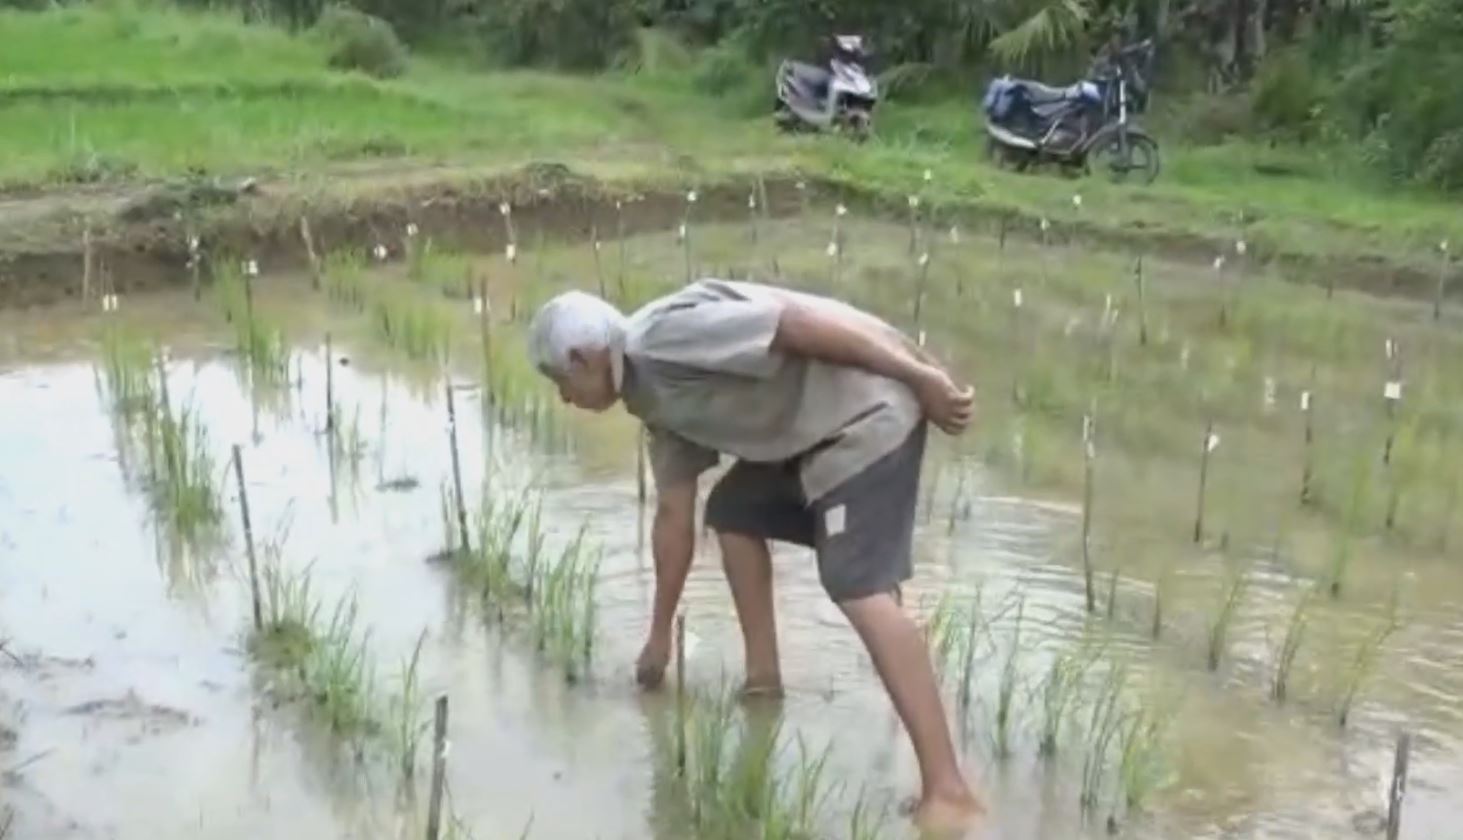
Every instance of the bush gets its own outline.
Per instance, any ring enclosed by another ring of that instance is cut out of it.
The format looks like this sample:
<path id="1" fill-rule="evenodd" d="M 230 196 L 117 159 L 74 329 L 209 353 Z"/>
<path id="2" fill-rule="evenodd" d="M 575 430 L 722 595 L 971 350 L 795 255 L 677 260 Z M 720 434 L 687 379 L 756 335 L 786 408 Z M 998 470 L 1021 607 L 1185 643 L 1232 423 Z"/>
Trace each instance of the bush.
<path id="1" fill-rule="evenodd" d="M 1194 95 L 1187 101 L 1172 108 L 1172 124 L 1183 139 L 1196 145 L 1218 145 L 1232 138 L 1249 136 L 1254 131 L 1254 115 L 1249 98 L 1237 95 Z"/>
<path id="2" fill-rule="evenodd" d="M 1251 99 L 1251 109 L 1259 127 L 1305 140 L 1312 136 L 1322 97 L 1319 82 L 1312 69 L 1312 64 L 1302 52 L 1296 49 L 1286 49 L 1274 53 L 1266 59 L 1255 79 Z"/>
<path id="3" fill-rule="evenodd" d="M 1451 191 L 1463 190 L 1463 128 L 1459 128 L 1435 138 L 1423 156 L 1422 167 L 1418 175 L 1419 180 L 1428 185 Z"/>
<path id="4" fill-rule="evenodd" d="M 750 116 L 767 107 L 773 96 L 772 73 L 760 68 L 749 55 L 744 46 L 731 39 L 701 52 L 692 75 L 694 87 L 699 91 L 723 100 L 734 113 Z"/>
<path id="5" fill-rule="evenodd" d="M 633 43 L 635 28 L 633 8 L 630 4 L 603 0 L 494 0 L 483 6 L 481 22 L 485 38 L 493 52 L 500 58 L 514 64 L 544 64 L 570 70 L 594 70 L 604 68 Z"/>
<path id="6" fill-rule="evenodd" d="M 389 24 L 380 19 L 345 6 L 331 6 L 324 11 L 315 28 L 330 46 L 329 65 L 338 69 L 359 70 L 377 78 L 390 78 L 402 75 L 407 67 L 407 51 Z"/>

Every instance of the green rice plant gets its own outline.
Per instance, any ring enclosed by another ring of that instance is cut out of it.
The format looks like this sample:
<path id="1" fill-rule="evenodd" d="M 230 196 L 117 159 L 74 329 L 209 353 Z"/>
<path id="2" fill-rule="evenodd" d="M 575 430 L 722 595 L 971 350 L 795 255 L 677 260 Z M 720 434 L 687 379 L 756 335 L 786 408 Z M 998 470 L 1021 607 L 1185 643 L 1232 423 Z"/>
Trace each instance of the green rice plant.
<path id="1" fill-rule="evenodd" d="M 585 542 L 585 532 L 582 527 L 575 539 L 566 547 L 557 562 L 539 567 L 531 589 L 531 620 L 538 649 L 563 670 L 567 681 L 576 682 L 591 659 L 595 616 L 594 594 L 601 554 L 597 551 L 590 551 Z"/>
<path id="2" fill-rule="evenodd" d="M 1382 650 L 1388 639 L 1400 629 L 1397 595 L 1395 589 L 1386 612 L 1377 625 L 1359 644 L 1346 673 L 1336 708 L 1338 725 L 1343 728 L 1347 725 L 1354 702 L 1366 682 L 1374 672 Z"/>
<path id="3" fill-rule="evenodd" d="M 1019 676 L 1018 657 L 1021 651 L 1020 640 L 1020 633 L 1024 610 L 1024 595 L 1016 607 L 1016 616 L 1006 657 L 1001 673 L 994 719 L 993 743 L 997 758 L 1004 759 L 1011 755 L 1010 742 L 1012 722 L 1015 711 L 1014 700 Z"/>
<path id="4" fill-rule="evenodd" d="M 1271 697 L 1278 704 L 1284 704 L 1288 694 L 1289 676 L 1303 641 L 1310 619 L 1309 610 L 1312 605 L 1314 590 L 1306 589 L 1299 598 L 1286 626 L 1286 631 L 1280 645 L 1275 652 L 1275 659 L 1271 690 Z"/>
<path id="5" fill-rule="evenodd" d="M 437 300 L 425 299 L 407 289 L 401 289 L 383 284 L 369 301 L 370 320 L 376 335 L 390 347 L 401 352 L 413 361 L 444 362 L 448 355 L 454 330 L 454 322 L 444 304 Z"/>
<path id="6" fill-rule="evenodd" d="M 1038 751 L 1042 757 L 1053 757 L 1058 752 L 1062 728 L 1072 711 L 1081 704 L 1087 673 L 1093 662 L 1100 656 L 1101 650 L 1090 650 L 1085 639 L 1082 645 L 1064 651 L 1053 659 L 1047 676 L 1040 688 L 1040 702 L 1042 717 Z"/>
<path id="7" fill-rule="evenodd" d="M 1340 597 L 1351 563 L 1354 558 L 1356 535 L 1362 527 L 1362 521 L 1369 503 L 1371 478 L 1370 473 L 1370 457 L 1365 447 L 1358 447 L 1349 473 L 1350 485 L 1342 522 L 1334 538 L 1336 543 L 1333 549 L 1329 588 L 1333 598 Z"/>
<path id="8" fill-rule="evenodd" d="M 421 740 L 430 725 L 430 720 L 425 713 L 419 678 L 421 652 L 427 635 L 424 629 L 418 639 L 409 658 L 402 664 L 399 679 L 401 691 L 390 700 L 388 707 L 389 733 L 393 753 L 399 760 L 403 779 L 409 783 L 414 779 Z"/>
<path id="9" fill-rule="evenodd" d="M 226 256 L 221 256 L 211 263 L 211 284 L 212 293 L 221 313 L 227 322 L 236 325 L 246 320 L 246 314 L 249 308 L 248 293 L 244 268 L 240 261 Z"/>
<path id="10" fill-rule="evenodd" d="M 938 680 L 943 684 L 951 658 L 958 646 L 963 623 L 961 615 L 949 593 L 945 592 L 941 596 L 926 625 L 925 632 L 926 640 Z"/>
<path id="11" fill-rule="evenodd" d="M 264 561 L 260 567 L 262 612 L 264 620 L 262 628 L 249 639 L 249 650 L 259 659 L 272 667 L 292 670 L 301 669 L 316 644 L 315 631 L 318 623 L 319 605 L 312 593 L 310 567 L 293 574 L 284 570 L 279 542 L 267 542 L 262 547 Z"/>
<path id="12" fill-rule="evenodd" d="M 500 619 L 510 598 L 522 597 L 528 590 L 528 581 L 532 580 L 532 569 L 524 579 L 514 579 L 514 551 L 518 537 L 531 510 L 542 504 L 528 494 L 505 495 L 509 502 L 498 501 L 489 493 L 484 498 L 474 522 L 478 548 L 461 555 L 460 564 L 471 586 L 480 592 L 483 598 L 496 606 Z M 452 527 L 454 513 L 448 508 L 448 526 Z"/>
<path id="13" fill-rule="evenodd" d="M 327 253 L 323 261 L 323 277 L 326 293 L 332 301 L 356 310 L 362 310 L 366 307 L 368 296 L 367 266 L 365 256 L 356 250 L 344 249 Z"/>
<path id="14" fill-rule="evenodd" d="M 237 352 L 247 363 L 255 375 L 272 384 L 280 383 L 288 379 L 289 347 L 283 329 L 259 313 L 250 298 L 248 270 L 238 260 L 222 259 L 213 264 L 213 294 L 225 319 L 233 328 Z"/>
<path id="15" fill-rule="evenodd" d="M 352 738 L 374 733 L 379 729 L 374 706 L 372 666 L 367 651 L 369 632 L 358 630 L 358 604 L 353 596 L 341 598 L 323 626 L 317 623 L 316 642 L 311 648 L 303 666 L 303 681 L 311 700 L 335 733 Z"/>
<path id="16" fill-rule="evenodd" d="M 448 251 L 436 247 L 432 239 L 419 236 L 408 239 L 406 258 L 407 262 L 407 277 L 414 283 L 426 286 L 454 299 L 470 298 L 474 295 L 472 266 L 469 256 L 463 253 Z"/>
<path id="17" fill-rule="evenodd" d="M 1121 663 L 1114 663 L 1109 668 L 1092 707 L 1087 729 L 1087 750 L 1083 764 L 1080 803 L 1085 811 L 1095 809 L 1100 802 L 1105 784 L 1111 745 L 1123 723 L 1122 697 L 1127 678 L 1127 667 Z"/>
<path id="18" fill-rule="evenodd" d="M 155 406 L 156 396 L 152 381 L 153 363 L 151 344 L 141 333 L 110 319 L 101 332 L 103 382 L 112 410 L 129 422 Z"/>
<path id="19" fill-rule="evenodd" d="M 1248 577 L 1244 569 L 1238 567 L 1229 574 L 1221 592 L 1221 597 L 1215 613 L 1211 618 L 1208 629 L 1207 666 L 1211 672 L 1218 670 L 1228 645 L 1228 636 L 1235 617 L 1246 593 L 1248 582 Z"/>
<path id="20" fill-rule="evenodd" d="M 876 840 L 885 836 L 885 828 L 888 818 L 888 808 L 883 806 L 876 813 L 868 800 L 866 787 L 861 785 L 859 793 L 851 809 L 848 828 L 846 836 L 848 840 Z"/>
<path id="21" fill-rule="evenodd" d="M 709 698 L 697 698 L 695 702 L 689 703 L 685 722 L 687 762 L 685 781 L 693 819 L 699 826 L 725 814 L 726 767 L 731 751 L 734 724 L 733 715 L 735 700 L 731 693 L 723 691 Z"/>
<path id="22" fill-rule="evenodd" d="M 1164 743 L 1172 715 L 1172 709 L 1141 707 L 1130 713 L 1126 722 L 1121 728 L 1118 735 L 1119 754 L 1118 779 L 1122 794 L 1122 803 L 1127 814 L 1137 813 L 1143 810 L 1150 795 L 1161 786 L 1165 777 Z M 1109 817 L 1110 826 L 1116 819 L 1115 813 Z"/>
<path id="23" fill-rule="evenodd" d="M 196 537 L 219 523 L 222 515 L 219 486 L 220 475 L 213 461 L 206 430 L 193 409 L 184 408 L 175 413 L 165 400 L 158 415 L 155 430 L 160 469 L 154 476 L 152 488 L 153 501 L 160 514 L 177 533 L 186 538 Z"/>

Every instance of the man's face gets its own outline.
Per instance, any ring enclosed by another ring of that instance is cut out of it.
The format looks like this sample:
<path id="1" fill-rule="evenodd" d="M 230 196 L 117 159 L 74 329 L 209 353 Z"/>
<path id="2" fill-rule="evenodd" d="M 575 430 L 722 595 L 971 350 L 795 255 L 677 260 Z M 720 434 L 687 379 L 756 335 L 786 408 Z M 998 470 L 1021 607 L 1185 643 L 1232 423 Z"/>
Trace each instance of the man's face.
<path id="1" fill-rule="evenodd" d="M 549 374 L 559 391 L 563 401 L 582 409 L 597 412 L 605 411 L 614 405 L 618 398 L 614 383 L 609 349 L 595 351 L 571 351 L 568 374 L 563 375 Z"/>

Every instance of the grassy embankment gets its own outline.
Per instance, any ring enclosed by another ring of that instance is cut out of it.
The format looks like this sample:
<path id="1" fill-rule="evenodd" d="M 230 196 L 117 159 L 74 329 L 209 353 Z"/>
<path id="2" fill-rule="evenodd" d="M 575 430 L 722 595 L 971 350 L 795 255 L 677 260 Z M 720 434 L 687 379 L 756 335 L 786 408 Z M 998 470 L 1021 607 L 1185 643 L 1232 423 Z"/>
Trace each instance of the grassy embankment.
<path id="1" fill-rule="evenodd" d="M 191 174 L 273 174 L 312 196 L 340 189 L 333 177 L 369 161 L 374 171 L 420 171 L 423 166 L 447 163 L 455 174 L 486 175 L 531 161 L 555 160 L 607 181 L 652 187 L 712 184 L 756 172 L 802 176 L 901 205 L 928 169 L 933 178 L 924 195 L 933 203 L 1036 220 L 1071 216 L 1073 191 L 1082 192 L 1081 231 L 1180 245 L 1193 253 L 1244 236 L 1255 259 L 1276 255 L 1407 264 L 1423 272 L 1436 271 L 1437 243 L 1448 234 L 1463 238 L 1455 208 L 1439 197 L 1384 189 L 1334 170 L 1317 151 L 1232 144 L 1201 149 L 1165 143 L 1166 166 L 1159 182 L 1148 189 L 999 172 L 984 163 L 984 140 L 975 117 L 977 78 L 968 97 L 929 103 L 890 101 L 880 114 L 879 138 L 861 148 L 835 139 L 779 137 L 755 96 L 759 75 L 721 99 L 697 91 L 696 57 L 677 49 L 647 50 L 639 65 L 592 78 L 485 69 L 462 57 L 414 56 L 406 76 L 386 83 L 328 69 L 325 46 L 314 38 L 218 15 L 118 3 L 37 13 L 0 12 L 0 117 L 9 128 L 0 138 L 0 188 L 63 189 L 80 183 L 133 181 Z"/>

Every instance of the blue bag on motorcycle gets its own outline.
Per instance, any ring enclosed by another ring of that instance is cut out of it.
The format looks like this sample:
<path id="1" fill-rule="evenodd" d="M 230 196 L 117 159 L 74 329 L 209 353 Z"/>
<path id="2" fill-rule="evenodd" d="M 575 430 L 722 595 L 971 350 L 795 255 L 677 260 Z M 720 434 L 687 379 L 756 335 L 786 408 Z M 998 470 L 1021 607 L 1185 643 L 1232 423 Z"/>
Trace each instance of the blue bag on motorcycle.
<path id="1" fill-rule="evenodd" d="M 992 79 L 988 87 L 981 106 L 989 119 L 998 122 L 1003 121 L 1010 117 L 1017 104 L 1021 91 L 1019 85 L 1008 76 Z"/>

